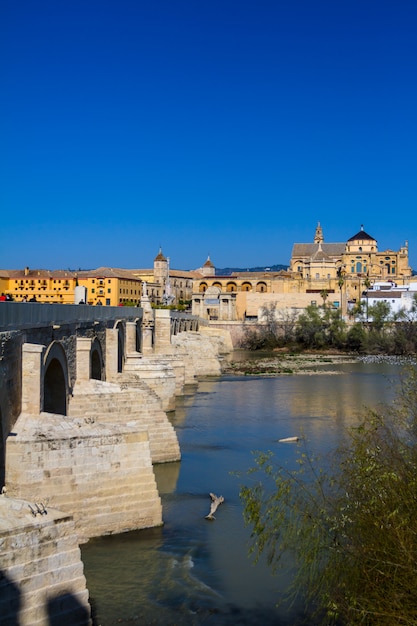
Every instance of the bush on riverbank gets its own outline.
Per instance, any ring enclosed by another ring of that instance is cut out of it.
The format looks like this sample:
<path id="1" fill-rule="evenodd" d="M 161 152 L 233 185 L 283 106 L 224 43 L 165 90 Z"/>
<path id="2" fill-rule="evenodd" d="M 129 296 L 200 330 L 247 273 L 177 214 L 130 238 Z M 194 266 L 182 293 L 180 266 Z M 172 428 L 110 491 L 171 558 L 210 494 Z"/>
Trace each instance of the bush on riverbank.
<path id="1" fill-rule="evenodd" d="M 309 306 L 298 316 L 293 312 L 278 310 L 275 305 L 261 307 L 260 323 L 247 325 L 240 347 L 250 350 L 260 350 L 282 348 L 298 351 L 302 350 L 333 349 L 362 354 L 385 354 L 408 355 L 417 353 L 417 301 L 410 311 L 402 311 L 394 316 L 390 316 L 389 307 L 383 302 L 367 309 L 366 314 L 359 306 L 355 314 L 360 320 L 349 327 L 344 321 L 339 310 L 328 307 Z"/>
<path id="2" fill-rule="evenodd" d="M 339 449 L 331 462 L 311 457 L 306 449 L 300 445 L 297 456 L 298 470 L 290 470 L 278 462 L 271 453 L 259 453 L 256 457 L 256 466 L 249 472 L 250 485 L 241 488 L 245 520 L 252 530 L 253 553 L 257 556 L 265 552 L 272 568 L 278 568 L 283 556 L 288 553 L 295 556 L 298 567 L 291 590 L 291 594 L 306 596 L 310 605 L 315 607 L 315 623 L 347 625 L 359 624 L 388 626 L 417 624 L 417 368 L 412 367 L 393 408 L 367 412 L 359 426 L 351 430 L 347 444 Z M 260 482 L 252 482 L 259 472 Z"/>

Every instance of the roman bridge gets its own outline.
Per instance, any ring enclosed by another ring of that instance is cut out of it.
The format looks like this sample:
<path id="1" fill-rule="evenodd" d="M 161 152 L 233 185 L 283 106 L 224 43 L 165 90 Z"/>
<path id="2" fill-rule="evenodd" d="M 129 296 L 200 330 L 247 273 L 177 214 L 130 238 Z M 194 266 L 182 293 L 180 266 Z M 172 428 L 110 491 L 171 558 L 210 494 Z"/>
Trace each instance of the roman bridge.
<path id="1" fill-rule="evenodd" d="M 163 512 L 153 469 L 154 463 L 179 462 L 181 455 L 178 440 L 169 418 L 169 412 L 175 408 L 175 399 L 189 385 L 196 385 L 199 376 L 221 374 L 221 356 L 233 349 L 228 332 L 213 329 L 196 317 L 167 310 L 152 310 L 145 294 L 142 308 L 4 302 L 0 304 L 0 543 L 2 550 L 0 577 L 0 614 L 8 621 L 26 626 L 66 623 L 79 626 L 91 623 L 87 588 L 78 545 L 90 537 L 161 525 L 163 521 Z"/>
<path id="2" fill-rule="evenodd" d="M 233 349 L 228 332 L 213 329 L 196 317 L 163 309 L 153 311 L 145 295 L 142 308 L 0 302 L 0 543 L 2 550 L 0 577 L 0 614 L 8 621 L 26 626 L 66 623 L 82 626 L 91 623 L 87 589 L 78 545 L 90 537 L 161 525 L 163 514 L 153 468 L 155 463 L 178 462 L 181 456 L 178 440 L 168 415 L 175 407 L 175 399 L 189 385 L 196 385 L 199 376 L 221 374 L 221 356 Z"/>
<path id="3" fill-rule="evenodd" d="M 122 372 L 127 361 L 142 354 L 143 335 L 142 331 L 143 309 L 130 307 L 90 307 L 86 305 L 40 305 L 32 302 L 22 307 L 22 303 L 7 302 L 0 308 L 0 414 L 1 420 L 0 451 L 4 451 L 4 443 L 22 409 L 43 411 L 66 415 L 72 390 L 77 380 L 84 378 L 109 381 Z M 144 350 L 147 355 L 159 352 L 170 345 L 172 336 L 181 332 L 198 331 L 199 321 L 197 317 L 170 311 L 169 316 L 156 316 L 156 321 L 151 324 L 151 333 L 144 337 L 148 342 Z M 0 488 L 4 475 L 4 454 L 0 454 Z M 36 369 L 34 359 L 38 361 Z"/>
<path id="4" fill-rule="evenodd" d="M 38 498 L 74 515 L 79 533 L 84 537 L 155 525 L 162 523 L 159 497 L 156 490 L 152 467 L 154 463 L 178 461 L 181 456 L 176 434 L 168 418 L 169 411 L 175 409 L 175 397 L 183 393 L 185 385 L 196 384 L 199 375 L 220 374 L 221 354 L 230 350 L 230 343 L 225 336 L 213 335 L 195 316 L 163 309 L 155 310 L 130 307 L 93 307 L 86 305 L 54 305 L 6 302 L 0 305 L 0 489 L 3 484 L 8 494 L 20 498 Z M 110 486 L 117 478 L 119 495 L 124 481 L 131 497 L 132 510 L 124 503 L 126 515 L 117 514 L 121 504 L 109 503 L 113 496 Z M 113 513 L 104 520 L 93 506 L 97 493 Z M 142 510 L 136 506 L 140 499 L 143 505 Z M 142 490 L 147 491 L 148 505 Z M 136 473 L 140 480 L 131 478 Z"/>

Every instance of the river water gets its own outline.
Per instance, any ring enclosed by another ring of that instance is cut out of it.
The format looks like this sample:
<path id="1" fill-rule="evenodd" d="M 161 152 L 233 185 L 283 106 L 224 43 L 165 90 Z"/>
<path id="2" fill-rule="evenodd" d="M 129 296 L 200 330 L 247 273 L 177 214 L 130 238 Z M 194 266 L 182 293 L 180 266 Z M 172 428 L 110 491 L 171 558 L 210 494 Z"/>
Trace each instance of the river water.
<path id="1" fill-rule="evenodd" d="M 277 606 L 290 579 L 290 566 L 277 576 L 272 575 L 264 561 L 255 564 L 248 556 L 249 529 L 244 526 L 239 490 L 246 478 L 237 475 L 253 465 L 253 450 L 273 450 L 281 462 L 293 462 L 297 444 L 278 443 L 279 438 L 301 435 L 313 454 L 330 452 L 343 440 L 347 428 L 354 425 L 366 406 L 374 407 L 381 403 L 392 403 L 399 380 L 400 366 L 391 364 L 357 364 L 321 365 L 333 372 L 319 374 L 270 377 L 225 377 L 201 381 L 197 391 L 178 400 L 176 410 L 171 417 L 178 434 L 182 453 L 182 462 L 156 466 L 155 470 L 163 507 L 164 527 L 92 540 L 81 548 L 96 624 L 103 626 L 125 624 L 173 626 L 225 625 L 294 626 L 305 618 L 303 606 Z M 210 509 L 210 491 L 226 498 L 215 514 L 215 522 L 204 519 Z"/>

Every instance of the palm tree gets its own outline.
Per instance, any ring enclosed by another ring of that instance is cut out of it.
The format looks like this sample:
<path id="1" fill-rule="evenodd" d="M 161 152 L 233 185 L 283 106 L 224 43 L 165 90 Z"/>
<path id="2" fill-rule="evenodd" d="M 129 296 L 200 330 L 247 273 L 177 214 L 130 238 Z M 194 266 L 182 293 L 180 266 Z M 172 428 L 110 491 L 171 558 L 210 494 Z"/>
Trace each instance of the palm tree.
<path id="1" fill-rule="evenodd" d="M 328 295 L 329 295 L 327 290 L 325 289 L 323 289 L 320 293 L 321 298 L 322 296 L 323 302 L 323 308 L 325 308 L 326 304 L 326 299 L 327 301 Z"/>

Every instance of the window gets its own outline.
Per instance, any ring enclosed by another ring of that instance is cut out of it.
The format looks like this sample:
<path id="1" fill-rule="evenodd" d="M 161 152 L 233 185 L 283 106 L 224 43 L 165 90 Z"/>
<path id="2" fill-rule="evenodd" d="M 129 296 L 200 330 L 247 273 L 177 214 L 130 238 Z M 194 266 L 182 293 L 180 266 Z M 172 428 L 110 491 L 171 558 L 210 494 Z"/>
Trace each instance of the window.
<path id="1" fill-rule="evenodd" d="M 108 295 L 109 294 L 111 293 L 111 289 L 109 287 L 107 290 Z"/>
<path id="2" fill-rule="evenodd" d="M 316 273 L 315 276 L 316 279 L 318 280 L 320 278 L 319 273 Z"/>

